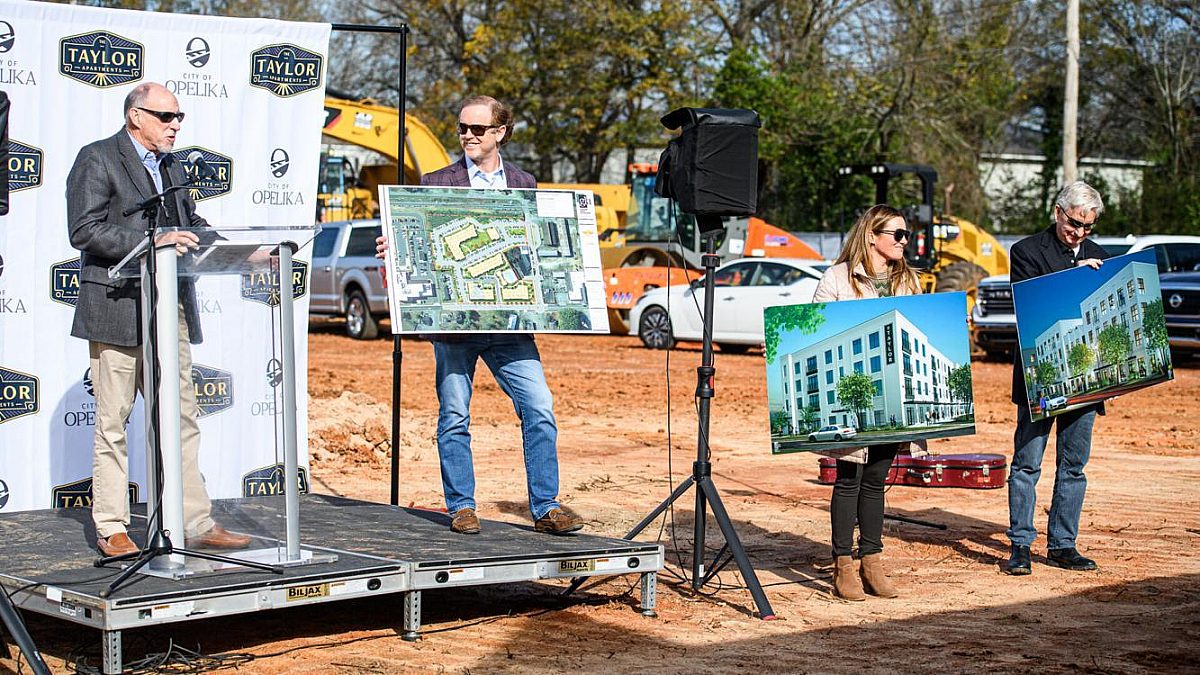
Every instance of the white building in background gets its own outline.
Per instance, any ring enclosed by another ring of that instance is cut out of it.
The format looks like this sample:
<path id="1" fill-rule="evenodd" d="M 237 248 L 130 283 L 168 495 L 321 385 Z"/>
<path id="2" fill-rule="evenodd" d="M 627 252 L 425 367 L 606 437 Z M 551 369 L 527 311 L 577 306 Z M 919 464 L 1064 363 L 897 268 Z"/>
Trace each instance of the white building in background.
<path id="1" fill-rule="evenodd" d="M 1037 362 L 1050 362 L 1055 369 L 1057 383 L 1048 387 L 1047 395 L 1069 395 L 1093 388 L 1100 379 L 1123 380 L 1129 376 L 1145 377 L 1149 372 L 1163 369 L 1162 358 L 1149 347 L 1144 325 L 1147 305 L 1160 297 L 1157 265 L 1131 261 L 1124 268 L 1086 297 L 1080 304 L 1078 318 L 1059 320 L 1044 331 L 1035 341 L 1034 354 Z M 1100 334 L 1106 327 L 1120 325 L 1131 337 L 1132 349 L 1127 359 L 1120 363 L 1103 363 L 1099 353 Z M 1094 357 L 1090 367 L 1078 375 L 1071 374 L 1070 351 L 1078 344 L 1088 345 Z M 1038 392 L 1032 390 L 1031 395 L 1036 399 Z"/>
<path id="2" fill-rule="evenodd" d="M 784 410 L 788 416 L 792 434 L 802 431 L 805 410 L 814 411 L 816 425 L 841 424 L 862 428 L 894 425 L 905 426 L 951 420 L 970 411 L 970 402 L 953 401 L 948 386 L 949 374 L 959 365 L 947 359 L 909 319 L 896 309 L 885 313 L 815 344 L 782 356 L 780 362 L 784 396 Z M 871 377 L 876 388 L 871 407 L 860 424 L 855 411 L 847 409 L 837 398 L 837 382 L 851 373 L 863 373 Z"/>

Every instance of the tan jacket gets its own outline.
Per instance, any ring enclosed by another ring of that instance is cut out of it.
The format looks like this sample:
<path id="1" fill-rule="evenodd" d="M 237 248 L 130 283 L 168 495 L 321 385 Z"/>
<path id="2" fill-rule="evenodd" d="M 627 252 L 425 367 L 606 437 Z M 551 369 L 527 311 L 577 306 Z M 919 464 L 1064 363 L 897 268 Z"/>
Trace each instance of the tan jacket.
<path id="1" fill-rule="evenodd" d="M 872 280 L 866 273 L 861 264 L 855 267 L 854 273 L 858 278 L 862 295 L 857 297 L 850 280 L 848 263 L 839 263 L 828 268 L 824 273 L 815 292 L 813 302 L 829 302 L 844 300 L 875 298 L 879 297 Z M 819 454 L 865 465 L 867 459 L 867 447 L 820 451 Z M 927 444 L 923 439 L 915 442 L 901 444 L 901 452 L 907 451 L 914 456 L 928 455 Z M 900 287 L 898 295 L 908 295 L 912 293 L 905 287 Z M 914 284 L 918 281 L 914 272 Z"/>

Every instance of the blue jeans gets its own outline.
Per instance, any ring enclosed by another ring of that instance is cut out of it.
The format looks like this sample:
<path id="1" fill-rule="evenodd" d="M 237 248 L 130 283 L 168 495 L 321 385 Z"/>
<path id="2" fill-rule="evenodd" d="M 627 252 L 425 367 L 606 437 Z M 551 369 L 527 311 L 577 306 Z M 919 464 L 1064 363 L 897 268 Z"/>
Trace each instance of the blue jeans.
<path id="1" fill-rule="evenodd" d="M 1079 522 L 1087 485 L 1084 469 L 1090 455 L 1091 437 L 1097 411 L 1093 406 L 1032 422 L 1027 409 L 1018 406 L 1013 456 L 1008 483 L 1010 526 L 1006 533 L 1013 545 L 1030 546 L 1036 537 L 1034 521 L 1036 501 L 1036 486 L 1041 473 L 1041 466 L 1051 427 L 1056 424 L 1056 470 L 1048 522 L 1048 549 L 1075 548 Z"/>
<path id="2" fill-rule="evenodd" d="M 557 425 L 553 414 L 552 395 L 547 385 L 535 342 L 531 336 L 520 334 L 480 335 L 457 336 L 452 340 L 433 342 L 436 364 L 436 386 L 439 402 L 437 439 L 444 494 L 447 508 L 451 514 L 463 508 L 475 508 L 474 490 L 475 486 L 470 435 L 470 405 L 477 359 L 482 358 L 503 391 L 510 398 L 521 421 L 524 456 L 530 512 L 536 521 L 558 505 Z"/>

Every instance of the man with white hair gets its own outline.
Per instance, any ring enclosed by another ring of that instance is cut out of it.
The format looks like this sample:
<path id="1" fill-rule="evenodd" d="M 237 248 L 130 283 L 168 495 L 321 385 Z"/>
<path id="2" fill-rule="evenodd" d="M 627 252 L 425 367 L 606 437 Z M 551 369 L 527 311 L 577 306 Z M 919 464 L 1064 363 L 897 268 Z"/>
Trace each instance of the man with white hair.
<path id="1" fill-rule="evenodd" d="M 92 513 L 99 551 L 106 556 L 130 554 L 139 549 L 129 537 L 128 458 L 125 428 L 142 378 L 140 284 L 136 279 L 109 279 L 107 271 L 145 239 L 146 224 L 140 212 L 125 216 L 125 211 L 172 186 L 185 184 L 185 172 L 171 153 L 184 115 L 175 96 L 160 83 L 146 82 L 133 88 L 124 101 L 124 126 L 112 136 L 82 147 L 68 176 L 66 187 L 69 237 L 72 246 L 81 251 L 80 287 L 71 334 L 88 341 L 96 408 L 93 450 Z M 180 424 L 186 545 L 190 548 L 243 548 L 252 541 L 246 536 L 228 532 L 211 518 L 211 505 L 198 465 L 199 429 L 192 376 L 190 342 L 200 343 L 201 331 L 193 281 L 179 281 L 179 336 Z M 160 201 L 158 222 L 165 230 L 154 237 L 158 246 L 174 245 L 181 254 L 197 247 L 200 239 L 192 232 L 171 228 L 208 226 L 186 190 L 177 190 Z"/>
<path id="2" fill-rule="evenodd" d="M 1012 400 L 1017 406 L 1014 452 L 1008 481 L 1010 522 L 1007 534 L 1011 542 L 1011 555 L 1003 569 L 1009 575 L 1026 575 L 1032 572 L 1030 548 L 1037 534 L 1034 522 L 1037 484 L 1051 428 L 1056 425 L 1056 473 L 1049 513 L 1047 562 L 1053 566 L 1076 571 L 1096 570 L 1096 563 L 1080 554 L 1076 547 L 1079 521 L 1087 484 L 1084 468 L 1090 455 L 1092 430 L 1097 413 L 1105 413 L 1102 402 L 1036 421 L 1031 420 L 1021 358 L 1018 348 L 1013 371 Z M 1014 244 L 1010 252 L 1010 281 L 1014 283 L 1079 266 L 1099 269 L 1108 254 L 1101 246 L 1088 239 L 1104 209 L 1103 201 L 1097 190 L 1081 180 L 1063 187 L 1055 201 L 1051 227 Z"/>

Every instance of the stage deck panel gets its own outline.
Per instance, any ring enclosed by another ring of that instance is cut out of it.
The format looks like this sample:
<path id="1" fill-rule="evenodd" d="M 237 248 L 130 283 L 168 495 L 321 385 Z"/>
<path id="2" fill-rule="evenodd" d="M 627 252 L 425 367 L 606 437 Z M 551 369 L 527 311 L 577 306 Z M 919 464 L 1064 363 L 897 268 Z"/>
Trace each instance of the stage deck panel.
<path id="1" fill-rule="evenodd" d="M 195 575 L 176 580 L 140 574 L 105 599 L 100 594 L 120 571 L 119 565 L 96 569 L 95 534 L 88 509 L 56 509 L 0 514 L 0 581 L 9 590 L 45 598 L 48 587 L 92 601 L 85 603 L 103 611 L 212 595 L 253 594 L 256 589 L 294 587 L 334 580 L 376 575 L 393 578 L 383 592 L 415 590 L 404 575 L 424 570 L 469 568 L 489 570 L 487 575 L 459 575 L 422 585 L 426 588 L 572 576 L 567 571 L 553 568 L 554 561 L 616 556 L 639 558 L 640 568 L 595 568 L 594 573 L 638 573 L 662 569 L 661 545 L 583 534 L 556 536 L 538 533 L 529 525 L 485 521 L 480 535 L 461 535 L 449 531 L 449 517 L 445 513 L 403 508 L 325 495 L 303 495 L 300 508 L 302 548 L 336 553 L 335 562 L 287 567 L 282 574 L 239 568 Z M 250 548 L 271 547 L 284 529 L 284 500 L 280 497 L 214 500 L 213 517 L 230 530 L 259 537 Z M 144 505 L 138 505 L 130 535 L 139 546 L 144 540 Z M 18 603 L 25 608 L 54 615 L 65 613 L 27 601 Z M 235 558 L 238 551 L 212 551 Z"/>

